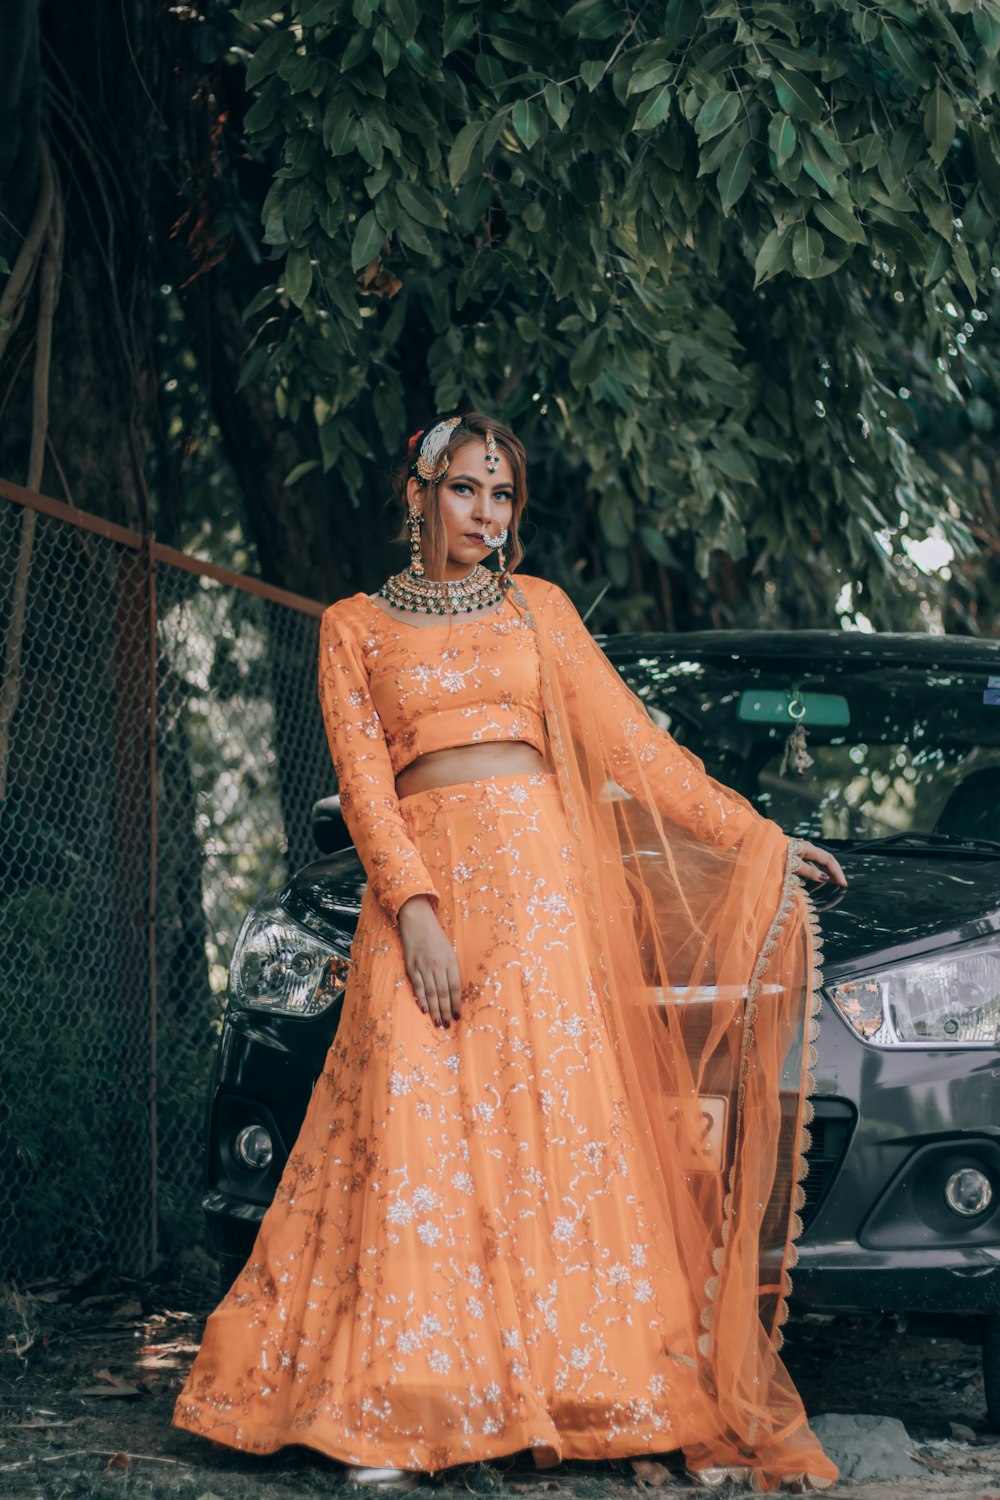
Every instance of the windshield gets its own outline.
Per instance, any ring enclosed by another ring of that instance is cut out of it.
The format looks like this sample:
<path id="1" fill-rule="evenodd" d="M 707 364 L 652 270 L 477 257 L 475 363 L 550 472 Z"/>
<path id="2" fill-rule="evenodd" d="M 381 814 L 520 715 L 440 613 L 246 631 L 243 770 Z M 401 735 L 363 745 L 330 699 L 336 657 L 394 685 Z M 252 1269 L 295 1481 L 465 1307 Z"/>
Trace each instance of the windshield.
<path id="1" fill-rule="evenodd" d="M 1000 840 L 1000 679 L 983 666 L 949 669 L 873 663 L 870 658 L 821 663 L 815 670 L 800 660 L 756 662 L 751 658 L 690 659 L 648 656 L 619 667 L 624 678 L 677 740 L 702 758 L 710 774 L 739 791 L 792 835 L 829 840 L 866 840 L 911 830 Z M 796 723 L 788 717 L 789 698 L 800 693 L 806 706 L 804 750 L 813 763 L 797 770 L 788 741 Z"/>

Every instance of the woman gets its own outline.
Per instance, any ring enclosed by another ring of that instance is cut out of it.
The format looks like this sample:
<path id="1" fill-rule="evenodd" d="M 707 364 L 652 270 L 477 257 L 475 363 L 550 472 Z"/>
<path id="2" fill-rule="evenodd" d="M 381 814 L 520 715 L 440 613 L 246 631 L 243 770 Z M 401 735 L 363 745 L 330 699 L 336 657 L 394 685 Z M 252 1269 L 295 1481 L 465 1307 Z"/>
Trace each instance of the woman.
<path id="1" fill-rule="evenodd" d="M 800 1203 L 817 976 L 815 926 L 800 877 L 846 883 L 829 852 L 787 836 L 656 726 L 593 641 L 565 594 L 540 579 L 514 576 L 526 493 L 525 449 L 508 428 L 472 412 L 413 438 L 397 489 L 407 508 L 412 563 L 373 595 L 359 594 L 328 607 L 322 619 L 319 689 L 345 817 L 368 876 L 339 1029 L 250 1262 L 213 1316 L 174 1417 L 179 1426 L 259 1454 L 301 1442 L 347 1463 L 353 1478 L 383 1483 L 531 1447 L 539 1464 L 683 1449 L 689 1470 L 706 1484 L 742 1477 L 758 1488 L 828 1485 L 837 1474 L 813 1437 L 778 1352 Z M 481 565 L 497 549 L 500 572 Z"/>

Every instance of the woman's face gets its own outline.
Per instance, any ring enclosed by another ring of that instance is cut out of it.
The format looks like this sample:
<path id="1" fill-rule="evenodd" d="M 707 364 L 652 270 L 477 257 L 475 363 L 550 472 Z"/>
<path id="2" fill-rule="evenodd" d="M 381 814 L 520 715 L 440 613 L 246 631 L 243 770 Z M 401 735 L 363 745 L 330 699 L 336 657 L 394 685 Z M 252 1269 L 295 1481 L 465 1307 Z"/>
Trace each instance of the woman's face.
<path id="1" fill-rule="evenodd" d="M 438 510 L 445 533 L 449 576 L 462 576 L 492 552 L 483 542 L 483 534 L 495 536 L 504 528 L 510 528 L 515 495 L 513 471 L 508 457 L 500 450 L 494 474 L 487 469 L 485 442 L 472 439 L 452 453 L 448 473 L 438 486 Z M 426 501 L 426 493 L 416 480 L 411 478 L 408 485 L 408 498 L 411 505 L 422 510 Z"/>

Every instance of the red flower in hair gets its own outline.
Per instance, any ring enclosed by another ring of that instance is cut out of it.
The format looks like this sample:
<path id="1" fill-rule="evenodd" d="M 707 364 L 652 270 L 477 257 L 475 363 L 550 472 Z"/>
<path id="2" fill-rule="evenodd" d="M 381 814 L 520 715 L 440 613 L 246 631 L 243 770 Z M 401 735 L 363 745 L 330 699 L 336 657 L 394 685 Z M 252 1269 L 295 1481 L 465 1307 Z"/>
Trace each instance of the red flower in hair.
<path id="1" fill-rule="evenodd" d="M 408 454 L 412 455 L 420 439 L 424 434 L 425 429 L 420 429 L 408 439 L 407 446 Z"/>

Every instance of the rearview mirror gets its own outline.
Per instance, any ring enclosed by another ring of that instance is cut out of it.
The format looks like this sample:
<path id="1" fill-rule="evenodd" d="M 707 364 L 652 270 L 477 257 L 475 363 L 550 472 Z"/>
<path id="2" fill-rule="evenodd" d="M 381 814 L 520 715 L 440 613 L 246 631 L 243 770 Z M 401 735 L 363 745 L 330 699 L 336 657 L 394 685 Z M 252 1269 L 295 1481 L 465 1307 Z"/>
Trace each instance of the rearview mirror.
<path id="1" fill-rule="evenodd" d="M 809 726 L 847 726 L 850 722 L 850 710 L 848 702 L 843 696 L 823 693 L 798 692 L 794 690 L 749 690 L 742 691 L 738 703 L 737 716 L 741 721 L 793 725 L 799 723 Z"/>

